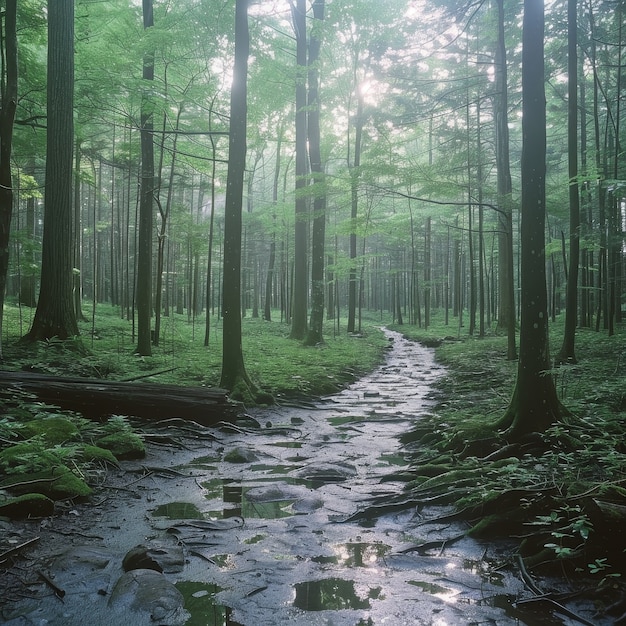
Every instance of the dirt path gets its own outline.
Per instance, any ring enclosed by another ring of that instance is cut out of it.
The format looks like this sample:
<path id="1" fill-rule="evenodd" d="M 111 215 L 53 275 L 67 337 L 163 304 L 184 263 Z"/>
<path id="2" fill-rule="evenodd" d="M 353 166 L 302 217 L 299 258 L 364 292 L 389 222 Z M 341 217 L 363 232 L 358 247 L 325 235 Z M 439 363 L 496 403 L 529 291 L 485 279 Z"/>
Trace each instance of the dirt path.
<path id="1" fill-rule="evenodd" d="M 431 407 L 433 383 L 442 373 L 430 351 L 389 332 L 393 347 L 384 366 L 339 394 L 308 408 L 277 408 L 253 413 L 263 428 L 181 429 L 179 422 L 147 434 L 149 455 L 142 463 L 126 463 L 121 471 L 110 472 L 90 504 L 66 508 L 58 517 L 40 522 L 3 525 L 14 545 L 39 536 L 37 547 L 23 552 L 9 571 L 3 572 L 1 614 L 6 624 L 75 626 L 163 624 L 265 626 L 274 624 L 354 626 L 377 625 L 568 624 L 545 608 L 538 614 L 523 612 L 513 605 L 525 593 L 505 546 L 482 545 L 466 538 L 448 544 L 445 540 L 462 534 L 465 528 L 430 520 L 446 512 L 412 508 L 368 522 L 345 521 L 375 496 L 400 492 L 403 486 L 392 478 L 406 463 L 397 438 Z M 129 574 L 123 574 L 123 557 L 138 544 L 146 547 L 130 559 Z M 432 549 L 416 551 L 413 547 L 426 544 Z"/>

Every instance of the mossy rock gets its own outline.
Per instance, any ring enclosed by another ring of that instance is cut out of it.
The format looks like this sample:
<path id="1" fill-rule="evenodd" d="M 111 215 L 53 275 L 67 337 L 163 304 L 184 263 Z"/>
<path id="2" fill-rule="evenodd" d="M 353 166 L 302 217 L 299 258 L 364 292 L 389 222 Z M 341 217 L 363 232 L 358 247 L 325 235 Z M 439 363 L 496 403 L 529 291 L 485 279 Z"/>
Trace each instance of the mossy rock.
<path id="1" fill-rule="evenodd" d="M 111 450 L 101 447 L 87 444 L 80 447 L 79 452 L 80 459 L 85 462 L 92 462 L 94 463 L 101 462 L 109 463 L 117 466 L 117 460 Z"/>
<path id="2" fill-rule="evenodd" d="M 25 438 L 29 438 L 35 436 L 41 436 L 43 440 L 52 445 L 59 444 L 75 439 L 79 432 L 77 426 L 68 419 L 61 416 L 50 416 L 50 417 L 35 419 L 26 423 L 23 430 Z"/>
<path id="3" fill-rule="evenodd" d="M 42 494 L 36 493 L 30 493 L 11 498 L 0 502 L 0 517 L 7 517 L 11 519 L 20 519 L 32 517 L 47 517 L 54 514 L 54 502 L 49 498 Z"/>
<path id="4" fill-rule="evenodd" d="M 45 496 L 53 500 L 72 499 L 91 495 L 91 488 L 80 478 L 64 466 L 60 465 L 49 470 L 31 473 L 13 475 L 3 480 L 0 486 L 9 490 L 14 493 L 23 495 L 29 493 L 37 493 Z"/>
<path id="5" fill-rule="evenodd" d="M 257 455 L 251 450 L 245 448 L 239 447 L 235 447 L 227 452 L 224 456 L 224 461 L 231 463 L 246 463 L 258 461 Z"/>
<path id="6" fill-rule="evenodd" d="M 48 495 L 55 500 L 66 499 L 71 499 L 81 497 L 85 497 L 91 494 L 92 490 L 82 479 L 77 476 L 66 467 L 61 466 L 55 469 L 54 474 L 54 480 L 51 484 Z"/>
<path id="7" fill-rule="evenodd" d="M 144 443 L 138 435 L 130 432 L 118 432 L 104 436 L 96 441 L 97 446 L 111 451 L 114 457 L 118 460 L 127 460 L 144 458 L 146 453 Z"/>

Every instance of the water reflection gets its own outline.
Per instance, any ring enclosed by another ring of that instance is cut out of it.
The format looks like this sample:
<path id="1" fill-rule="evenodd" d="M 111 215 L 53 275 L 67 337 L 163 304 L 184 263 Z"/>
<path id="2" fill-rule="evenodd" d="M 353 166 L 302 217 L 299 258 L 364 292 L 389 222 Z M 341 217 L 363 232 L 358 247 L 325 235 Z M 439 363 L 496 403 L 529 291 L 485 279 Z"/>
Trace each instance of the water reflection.
<path id="1" fill-rule="evenodd" d="M 356 593 L 354 581 L 340 578 L 329 578 L 325 579 L 299 583 L 294 586 L 295 593 L 294 606 L 303 610 L 312 611 L 354 609 L 370 609 L 370 599 L 382 598 L 380 587 L 370 588 L 366 596 L 362 598 Z"/>
<path id="2" fill-rule="evenodd" d="M 172 520 L 197 519 L 205 519 L 203 514 L 193 503 L 185 502 L 171 502 L 159 506 L 154 509 L 153 516 L 158 517 L 166 517 Z"/>
<path id="3" fill-rule="evenodd" d="M 185 626 L 242 626 L 239 623 L 231 619 L 232 612 L 230 608 L 222 605 L 217 602 L 214 595 L 222 589 L 215 584 L 198 582 L 185 581 L 176 583 L 176 586 L 183 596 L 185 601 L 184 607 L 190 614 L 189 619 L 185 622 Z"/>

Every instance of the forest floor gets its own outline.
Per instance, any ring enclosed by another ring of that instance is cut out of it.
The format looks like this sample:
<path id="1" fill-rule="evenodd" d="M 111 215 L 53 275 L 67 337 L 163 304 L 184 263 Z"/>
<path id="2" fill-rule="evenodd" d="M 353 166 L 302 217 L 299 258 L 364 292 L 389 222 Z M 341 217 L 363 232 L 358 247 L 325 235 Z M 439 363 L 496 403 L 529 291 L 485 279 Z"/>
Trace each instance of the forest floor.
<path id="1" fill-rule="evenodd" d="M 262 427 L 225 424 L 214 430 L 178 422 L 142 429 L 148 457 L 106 472 L 88 504 L 57 504 L 57 515 L 39 520 L 4 523 L 5 537 L 13 547 L 38 541 L 10 557 L 11 566 L 3 577 L 3 617 L 8 624 L 124 624 L 132 610 L 134 623 L 193 624 L 349 624 L 411 623 L 416 624 L 525 624 L 612 623 L 601 615 L 598 597 L 551 575 L 532 582 L 516 561 L 514 542 L 469 538 L 465 521 L 454 517 L 455 506 L 406 501 L 406 491 L 398 480 L 411 457 L 398 439 L 447 399 L 431 395 L 447 379 L 429 351 L 394 335 L 394 346 L 385 364 L 341 393 L 306 406 L 257 409 L 252 416 Z M 369 516 L 373 500 L 383 509 Z"/>
<path id="2" fill-rule="evenodd" d="M 23 521 L 2 521 L 0 617 L 11 624 L 126 624 L 129 607 L 151 624 L 347 624 L 607 624 L 620 623 L 620 604 L 609 616 L 609 604 L 623 596 L 623 529 L 619 498 L 624 480 L 624 338 L 580 331 L 579 364 L 554 370 L 561 399 L 577 418 L 556 426 L 546 440 L 562 442 L 539 458 L 511 457 L 493 464 L 460 453 L 470 439 L 506 409 L 515 372 L 514 364 L 503 361 L 504 339 L 493 337 L 460 341 L 433 328 L 428 335 L 406 325 L 395 329 L 437 346 L 437 365 L 432 352 L 396 336 L 390 361 L 330 398 L 251 410 L 252 421 L 206 429 L 175 421 L 158 425 L 132 424 L 145 444 L 147 458 L 81 470 L 94 490 L 89 498 L 56 502 L 54 515 Z M 471 532 L 487 512 L 476 515 L 477 500 L 515 513 L 515 525 L 499 519 L 479 532 Z M 612 529 L 589 514 L 589 505 L 613 507 L 619 525 Z M 123 575 L 123 557 L 139 544 L 147 547 L 130 556 L 132 574 Z M 576 453 L 561 444 L 578 445 Z"/>

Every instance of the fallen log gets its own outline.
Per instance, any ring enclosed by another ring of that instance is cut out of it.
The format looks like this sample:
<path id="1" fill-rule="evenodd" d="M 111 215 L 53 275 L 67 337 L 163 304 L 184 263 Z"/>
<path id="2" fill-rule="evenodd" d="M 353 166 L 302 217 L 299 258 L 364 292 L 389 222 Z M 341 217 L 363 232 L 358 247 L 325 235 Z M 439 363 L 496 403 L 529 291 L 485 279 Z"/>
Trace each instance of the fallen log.
<path id="1" fill-rule="evenodd" d="M 40 402 L 79 412 L 89 419 L 101 419 L 110 415 L 125 415 L 153 421 L 174 417 L 179 417 L 205 425 L 212 425 L 222 421 L 234 421 L 242 410 L 241 405 L 230 400 L 226 390 L 217 388 L 189 387 L 167 384 L 121 382 L 103 379 L 72 378 L 20 371 L 0 371 L 0 394 L 8 395 L 12 392 L 21 391 L 34 394 Z"/>

